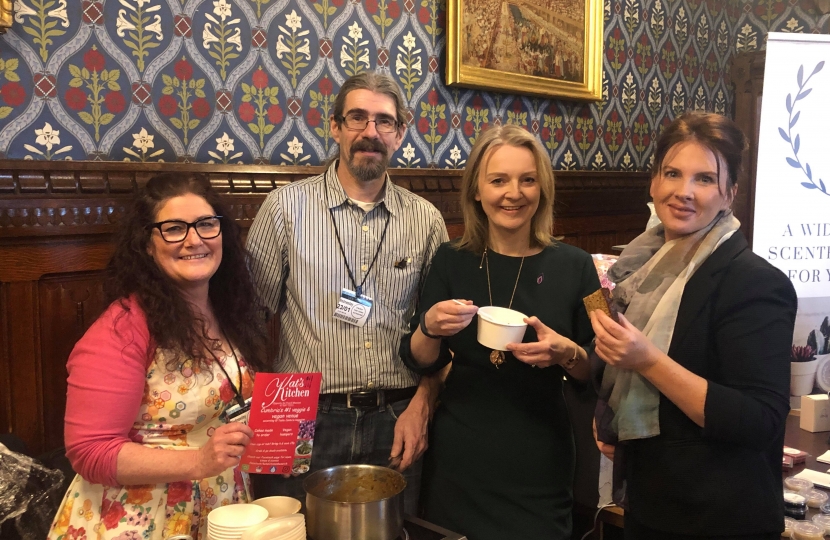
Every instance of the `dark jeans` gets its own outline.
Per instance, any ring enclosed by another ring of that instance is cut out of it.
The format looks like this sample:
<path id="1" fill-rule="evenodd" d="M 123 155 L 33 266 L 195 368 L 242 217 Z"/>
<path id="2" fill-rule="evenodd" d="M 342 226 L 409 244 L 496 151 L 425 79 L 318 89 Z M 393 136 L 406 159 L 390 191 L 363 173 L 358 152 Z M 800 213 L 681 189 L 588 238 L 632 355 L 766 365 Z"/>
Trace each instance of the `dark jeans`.
<path id="1" fill-rule="evenodd" d="M 398 417 L 408 406 L 410 400 L 399 401 L 382 408 L 348 408 L 344 405 L 332 404 L 330 398 L 322 395 L 319 402 L 310 472 L 345 464 L 370 464 L 384 466 L 388 465 L 394 436 L 394 427 Z M 308 473 L 288 478 L 278 475 L 251 474 L 254 496 L 258 498 L 275 495 L 291 496 L 305 502 L 305 493 L 302 484 Z M 420 488 L 422 458 L 403 472 L 407 482 L 404 498 L 404 511 L 409 514 L 416 514 Z"/>

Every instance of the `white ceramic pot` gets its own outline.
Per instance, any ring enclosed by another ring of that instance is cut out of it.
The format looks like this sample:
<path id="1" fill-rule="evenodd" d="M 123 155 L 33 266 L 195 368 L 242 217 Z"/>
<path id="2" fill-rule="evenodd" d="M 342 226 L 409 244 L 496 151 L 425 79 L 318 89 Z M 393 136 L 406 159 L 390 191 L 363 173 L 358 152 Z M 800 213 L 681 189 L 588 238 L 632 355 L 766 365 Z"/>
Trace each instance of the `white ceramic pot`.
<path id="1" fill-rule="evenodd" d="M 818 359 L 806 362 L 791 362 L 791 396 L 801 396 L 810 394 L 813 390 L 818 362 Z"/>

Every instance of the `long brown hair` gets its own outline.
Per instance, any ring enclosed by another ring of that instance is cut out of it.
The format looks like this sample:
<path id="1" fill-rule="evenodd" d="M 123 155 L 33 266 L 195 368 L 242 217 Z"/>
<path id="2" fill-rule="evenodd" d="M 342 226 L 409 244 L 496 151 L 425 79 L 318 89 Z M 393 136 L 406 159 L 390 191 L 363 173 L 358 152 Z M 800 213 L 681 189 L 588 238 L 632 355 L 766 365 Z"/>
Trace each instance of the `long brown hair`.
<path id="1" fill-rule="evenodd" d="M 540 187 L 540 198 L 538 207 L 531 221 L 530 246 L 545 247 L 553 243 L 552 235 L 553 229 L 554 178 L 550 159 L 535 138 L 529 132 L 518 126 L 509 124 L 497 127 L 492 127 L 482 133 L 471 151 L 462 180 L 461 201 L 465 227 L 463 235 L 455 245 L 460 249 L 465 249 L 481 254 L 488 244 L 488 220 L 480 202 L 476 200 L 479 177 L 486 172 L 487 163 L 494 150 L 503 146 L 509 146 L 528 149 L 533 155 L 537 171 L 537 181 Z"/>
<path id="2" fill-rule="evenodd" d="M 134 296 L 145 313 L 150 334 L 156 345 L 174 352 L 167 366 L 171 372 L 181 368 L 182 356 L 192 358 L 196 366 L 207 367 L 214 359 L 204 350 L 207 342 L 214 348 L 220 344 L 208 337 L 205 321 L 197 316 L 172 281 L 157 265 L 147 252 L 152 230 L 148 228 L 165 202 L 174 197 L 191 194 L 202 197 L 213 209 L 216 215 L 221 215 L 222 261 L 209 282 L 209 298 L 218 324 L 232 344 L 239 349 L 248 364 L 258 371 L 266 367 L 266 336 L 263 323 L 256 310 L 258 304 L 255 289 L 246 264 L 246 253 L 239 228 L 207 178 L 201 174 L 179 173 L 165 173 L 153 177 L 138 192 L 133 204 L 119 224 L 115 240 L 115 251 L 106 268 L 104 291 L 109 302 Z"/>

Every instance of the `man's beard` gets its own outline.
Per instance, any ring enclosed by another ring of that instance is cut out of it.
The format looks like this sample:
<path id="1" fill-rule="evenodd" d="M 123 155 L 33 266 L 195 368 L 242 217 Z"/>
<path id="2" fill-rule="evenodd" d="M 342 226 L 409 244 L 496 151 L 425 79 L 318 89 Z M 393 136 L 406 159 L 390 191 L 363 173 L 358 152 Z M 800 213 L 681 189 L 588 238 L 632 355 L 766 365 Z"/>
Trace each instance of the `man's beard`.
<path id="1" fill-rule="evenodd" d="M 350 148 L 349 153 L 345 161 L 347 168 L 353 177 L 361 182 L 369 182 L 378 179 L 386 172 L 389 162 L 389 156 L 387 147 L 380 140 L 366 139 L 357 140 Z M 355 160 L 355 153 L 359 151 L 379 152 L 381 156 L 380 159 L 367 158 L 358 163 Z"/>

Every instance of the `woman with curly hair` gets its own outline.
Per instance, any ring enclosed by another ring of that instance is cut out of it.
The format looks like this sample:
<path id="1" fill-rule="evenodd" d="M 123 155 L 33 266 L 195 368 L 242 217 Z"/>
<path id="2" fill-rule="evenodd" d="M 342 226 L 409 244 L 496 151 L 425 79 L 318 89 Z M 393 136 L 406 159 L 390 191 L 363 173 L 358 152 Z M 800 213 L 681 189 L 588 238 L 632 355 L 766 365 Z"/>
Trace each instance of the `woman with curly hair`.
<path id="1" fill-rule="evenodd" d="M 50 531 L 49 539 L 95 537 L 102 539 L 164 538 L 177 534 L 190 534 L 195 540 L 206 538 L 206 516 L 213 507 L 249 500 L 247 479 L 238 468 L 240 457 L 254 433 L 242 423 L 223 423 L 222 414 L 230 405 L 244 402 L 252 393 L 253 371 L 265 366 L 265 332 L 255 313 L 256 296 L 248 271 L 239 229 L 204 176 L 170 172 L 151 178 L 139 192 L 116 237 L 115 252 L 107 267 L 104 289 L 110 305 L 74 347 L 66 366 L 69 371 L 65 425 L 67 455 L 78 474 L 70 487 Z"/>

